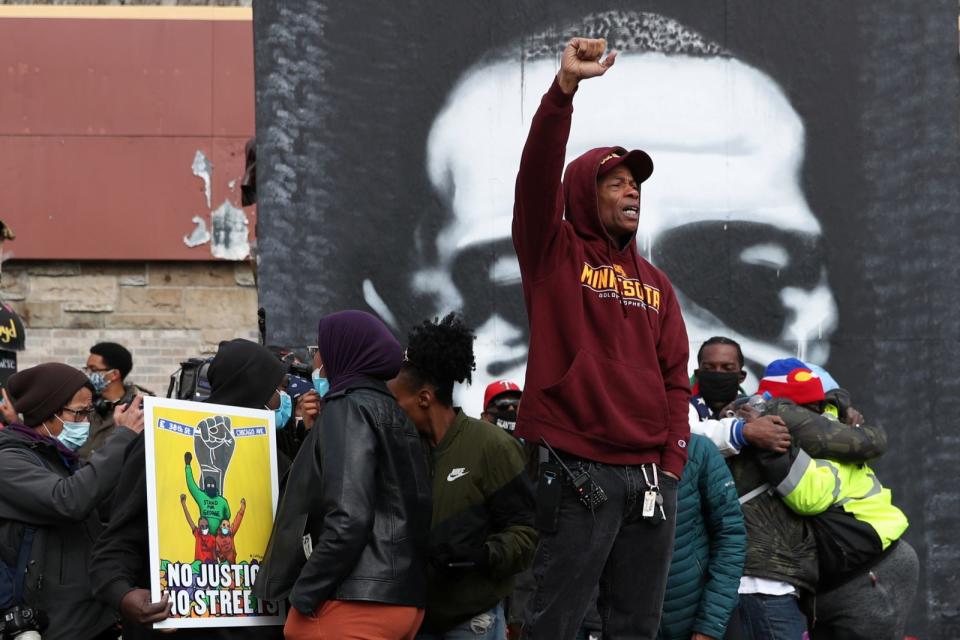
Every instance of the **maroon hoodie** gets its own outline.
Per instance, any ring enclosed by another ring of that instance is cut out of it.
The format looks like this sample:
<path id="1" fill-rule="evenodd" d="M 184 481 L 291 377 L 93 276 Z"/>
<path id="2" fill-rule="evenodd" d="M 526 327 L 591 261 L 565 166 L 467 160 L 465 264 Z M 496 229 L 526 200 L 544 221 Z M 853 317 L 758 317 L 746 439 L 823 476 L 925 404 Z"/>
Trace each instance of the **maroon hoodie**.
<path id="1" fill-rule="evenodd" d="M 565 95 L 554 80 L 533 119 L 517 177 L 512 237 L 519 260 L 531 336 L 525 386 L 516 429 L 517 435 L 535 443 L 544 437 L 552 447 L 589 460 L 613 464 L 657 463 L 679 477 L 687 457 L 689 384 L 687 371 L 689 347 L 684 322 L 672 287 L 665 274 L 638 255 L 633 238 L 621 250 L 601 225 L 597 201 L 597 174 L 601 160 L 611 152 L 625 153 L 621 147 L 595 148 L 571 162 L 561 180 L 572 113 L 572 95 Z"/>

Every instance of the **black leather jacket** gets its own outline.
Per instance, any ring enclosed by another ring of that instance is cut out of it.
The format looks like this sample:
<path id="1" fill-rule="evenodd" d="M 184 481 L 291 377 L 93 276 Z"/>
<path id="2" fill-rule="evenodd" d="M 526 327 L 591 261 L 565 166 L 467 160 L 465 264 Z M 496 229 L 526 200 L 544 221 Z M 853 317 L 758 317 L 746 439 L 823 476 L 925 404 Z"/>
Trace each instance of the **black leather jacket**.
<path id="1" fill-rule="evenodd" d="M 255 596 L 272 601 L 287 599 L 301 613 L 312 614 L 319 604 L 329 599 L 366 601 L 424 608 L 426 592 L 426 553 L 431 517 L 431 484 L 429 464 L 417 432 L 382 381 L 367 378 L 345 390 L 326 397 L 319 420 L 305 440 L 291 468 L 264 561 L 254 584 Z"/>

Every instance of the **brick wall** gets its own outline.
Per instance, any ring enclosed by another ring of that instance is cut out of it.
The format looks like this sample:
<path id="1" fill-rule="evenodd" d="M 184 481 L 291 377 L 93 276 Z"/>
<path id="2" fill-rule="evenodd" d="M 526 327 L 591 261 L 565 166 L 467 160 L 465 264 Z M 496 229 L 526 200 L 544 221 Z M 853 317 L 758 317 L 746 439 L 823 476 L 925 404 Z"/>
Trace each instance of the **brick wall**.
<path id="1" fill-rule="evenodd" d="M 238 337 L 257 339 L 257 293 L 250 263 L 212 262 L 207 263 L 177 262 L 168 263 L 24 262 L 8 261 L 3 264 L 0 298 L 12 305 L 23 318 L 27 332 L 27 349 L 19 354 L 19 369 L 47 361 L 62 361 L 77 366 L 83 366 L 93 343 L 108 340 L 123 344 L 133 352 L 134 368 L 129 379 L 162 395 L 166 391 L 169 376 L 185 357 L 214 353 L 220 340 Z"/>

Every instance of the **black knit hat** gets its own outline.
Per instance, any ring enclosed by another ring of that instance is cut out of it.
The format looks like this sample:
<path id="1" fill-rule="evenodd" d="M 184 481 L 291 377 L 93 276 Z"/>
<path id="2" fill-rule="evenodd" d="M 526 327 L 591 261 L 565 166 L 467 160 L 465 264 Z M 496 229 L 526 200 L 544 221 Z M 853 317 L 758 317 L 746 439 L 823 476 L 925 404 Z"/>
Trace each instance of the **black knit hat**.
<path id="1" fill-rule="evenodd" d="M 90 386 L 87 376 L 78 369 L 62 363 L 45 363 L 21 371 L 13 375 L 8 379 L 6 388 L 16 411 L 22 414 L 26 426 L 35 427 L 64 407 L 78 390 L 85 386 Z"/>

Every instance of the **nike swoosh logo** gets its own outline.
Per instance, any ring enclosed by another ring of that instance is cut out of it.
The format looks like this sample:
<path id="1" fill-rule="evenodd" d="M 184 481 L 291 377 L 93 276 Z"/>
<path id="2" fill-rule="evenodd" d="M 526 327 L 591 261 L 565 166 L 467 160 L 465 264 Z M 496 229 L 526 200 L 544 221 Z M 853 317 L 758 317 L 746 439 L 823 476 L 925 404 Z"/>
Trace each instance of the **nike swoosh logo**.
<path id="1" fill-rule="evenodd" d="M 463 469 L 454 469 L 448 474 L 447 479 L 450 482 L 455 481 L 455 480 L 468 474 L 470 472 L 464 469 Z"/>

